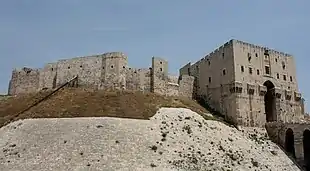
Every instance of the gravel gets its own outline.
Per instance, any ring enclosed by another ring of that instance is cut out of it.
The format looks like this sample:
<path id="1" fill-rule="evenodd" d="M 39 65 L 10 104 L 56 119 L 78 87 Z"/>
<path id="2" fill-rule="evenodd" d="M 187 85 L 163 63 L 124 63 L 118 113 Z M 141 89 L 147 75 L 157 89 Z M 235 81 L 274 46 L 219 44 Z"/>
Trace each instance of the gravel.
<path id="1" fill-rule="evenodd" d="M 17 121 L 0 128 L 0 171 L 7 171 L 15 170 L 26 171 L 70 170 L 75 171 L 94 170 L 142 170 L 158 170 L 162 171 L 183 170 L 248 170 L 297 171 L 298 167 L 273 143 L 269 140 L 264 129 L 252 128 L 243 128 L 239 131 L 220 122 L 212 120 L 206 120 L 196 113 L 188 109 L 178 108 L 162 108 L 149 120 L 144 120 L 113 118 L 106 117 L 86 118 L 29 119 Z"/>

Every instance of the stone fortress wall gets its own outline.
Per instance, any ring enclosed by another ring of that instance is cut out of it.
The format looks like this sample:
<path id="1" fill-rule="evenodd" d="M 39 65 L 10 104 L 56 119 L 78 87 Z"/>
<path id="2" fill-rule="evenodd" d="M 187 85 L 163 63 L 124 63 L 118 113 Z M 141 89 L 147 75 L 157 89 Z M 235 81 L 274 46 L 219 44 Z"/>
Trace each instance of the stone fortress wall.
<path id="1" fill-rule="evenodd" d="M 180 77 L 168 75 L 168 62 L 162 58 L 154 57 L 152 59 L 152 67 L 148 68 L 132 68 L 128 66 L 127 60 L 127 56 L 120 52 L 112 52 L 99 55 L 60 60 L 58 62 L 46 64 L 43 68 L 37 69 L 30 68 L 14 69 L 12 73 L 12 77 L 9 84 L 8 95 L 16 95 L 39 91 L 43 89 L 53 89 L 65 83 L 76 76 L 78 76 L 78 87 L 90 87 L 96 89 L 112 90 L 116 89 L 137 90 L 145 92 L 153 92 L 170 96 L 184 96 L 192 99 L 193 80 L 195 79 L 192 76 L 184 75 Z"/>
<path id="2" fill-rule="evenodd" d="M 259 127 L 263 127 L 267 121 L 281 121 L 285 122 L 298 121 L 304 117 L 303 101 L 299 92 L 296 76 L 296 71 L 294 59 L 291 55 L 264 47 L 255 45 L 237 40 L 231 40 L 193 64 L 189 63 L 184 66 L 180 69 L 180 76 L 185 75 L 195 76 L 194 87 L 194 98 L 202 98 L 218 111 L 225 115 L 227 119 L 232 121 L 239 125 Z"/>

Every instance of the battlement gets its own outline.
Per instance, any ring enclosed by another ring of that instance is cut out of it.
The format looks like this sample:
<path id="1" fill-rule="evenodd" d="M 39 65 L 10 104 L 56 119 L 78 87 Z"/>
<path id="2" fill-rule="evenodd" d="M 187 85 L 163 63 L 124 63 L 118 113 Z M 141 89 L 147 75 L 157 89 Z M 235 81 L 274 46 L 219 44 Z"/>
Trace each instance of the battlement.
<path id="1" fill-rule="evenodd" d="M 24 74 L 22 73 L 26 74 L 30 74 L 32 72 L 39 72 L 40 69 L 34 68 L 22 67 L 24 68 L 14 68 L 13 71 L 15 73 Z"/>
<path id="2" fill-rule="evenodd" d="M 18 69 L 14 69 L 12 73 L 12 79 L 10 80 L 9 93 L 11 95 L 15 95 L 34 92 L 46 89 L 53 89 L 61 85 L 62 85 L 75 76 L 79 76 L 77 81 L 79 87 L 85 87 L 97 89 L 113 90 L 118 89 L 126 89 L 135 91 L 152 92 L 164 95 L 183 95 L 191 98 L 192 83 L 190 79 L 180 82 L 180 86 L 175 86 L 178 82 L 178 77 L 168 75 L 168 61 L 162 58 L 156 57 L 152 57 L 152 67 L 146 68 L 132 68 L 127 65 L 127 56 L 121 52 L 110 52 L 105 54 L 70 58 L 68 59 L 61 59 L 54 63 L 48 63 L 41 69 L 24 68 Z M 173 87 L 171 83 L 175 83 Z"/>
<path id="3" fill-rule="evenodd" d="M 253 48 L 258 49 L 262 51 L 268 50 L 268 53 L 271 54 L 279 55 L 287 57 L 291 57 L 293 55 L 284 52 L 278 51 L 276 50 L 265 46 L 253 44 L 243 41 L 239 40 L 233 40 L 235 43 L 240 45 L 246 48 Z"/>
<path id="4" fill-rule="evenodd" d="M 105 53 L 101 56 L 104 58 L 122 58 L 127 59 L 127 57 L 124 53 L 120 52 L 107 52 L 109 53 Z"/>

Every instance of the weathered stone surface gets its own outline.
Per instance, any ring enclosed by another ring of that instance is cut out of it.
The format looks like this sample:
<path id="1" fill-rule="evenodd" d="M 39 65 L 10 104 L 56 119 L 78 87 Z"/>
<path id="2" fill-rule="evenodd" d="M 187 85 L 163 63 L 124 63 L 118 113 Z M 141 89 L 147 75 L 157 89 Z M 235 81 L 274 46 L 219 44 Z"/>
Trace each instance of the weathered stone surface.
<path id="1" fill-rule="evenodd" d="M 59 60 L 58 62 L 45 65 L 43 69 L 28 69 L 27 72 L 22 70 L 14 70 L 10 81 L 9 94 L 14 95 L 35 92 L 44 89 L 53 89 L 65 83 L 69 80 L 78 75 L 78 87 L 90 87 L 108 90 L 123 89 L 158 93 L 164 95 L 181 95 L 190 98 L 192 97 L 192 92 L 182 92 L 185 91 L 192 91 L 192 81 L 183 81 L 178 84 L 178 77 L 168 75 L 168 62 L 162 58 L 152 57 L 152 67 L 148 68 L 132 68 L 127 65 L 127 56 L 120 52 L 110 52 L 105 54 Z M 28 74 L 28 70 L 32 71 Z"/>
<path id="2" fill-rule="evenodd" d="M 10 81 L 8 93 L 10 95 L 20 94 L 24 94 L 30 92 L 38 91 L 39 85 L 39 80 L 40 70 L 38 69 L 34 69 L 25 67 L 21 69 L 14 69 L 12 73 L 12 78 Z"/>
<path id="3" fill-rule="evenodd" d="M 249 130 L 243 132 L 217 121 L 207 120 L 188 109 L 162 108 L 149 120 L 137 120 L 131 119 L 107 118 L 33 119 L 21 120 L 0 128 L 0 167 L 2 171 L 16 170 L 23 171 L 36 171 L 59 170 L 73 171 L 78 170 L 108 170 L 135 170 L 140 171 L 156 170 L 160 171 L 169 170 L 199 170 L 203 171 L 212 170 L 231 170 L 292 171 L 299 170 L 281 150 L 265 136 L 260 136 L 260 132 Z"/>
<path id="4" fill-rule="evenodd" d="M 194 76 L 195 80 L 193 90 L 194 97 L 199 98 L 204 97 L 208 102 L 212 106 L 231 120 L 237 124 L 247 126 L 264 127 L 268 117 L 270 121 L 277 121 L 286 122 L 297 121 L 303 118 L 304 111 L 303 102 L 301 95 L 298 90 L 298 85 L 296 77 L 296 68 L 293 56 L 285 53 L 276 51 L 271 49 L 237 40 L 231 40 L 226 43 L 200 60 L 193 64 L 189 63 L 182 67 L 179 71 L 181 76 L 186 75 Z M 266 102 L 272 105 L 270 112 L 265 112 L 265 99 L 267 92 L 266 82 L 273 84 L 273 88 L 270 88 L 274 97 L 272 102 Z"/>
<path id="5" fill-rule="evenodd" d="M 302 123 L 296 123 L 290 122 L 292 123 L 274 122 L 270 122 L 266 124 L 266 128 L 271 139 L 272 140 L 278 144 L 284 148 L 282 149 L 289 150 L 287 146 L 289 143 L 287 137 L 288 139 L 288 131 L 291 130 L 293 135 L 292 140 L 292 144 L 295 157 L 297 161 L 301 166 L 305 166 L 305 157 L 306 153 L 305 148 L 306 148 L 310 149 L 310 144 L 306 144 L 304 143 L 306 138 L 310 138 L 310 137 L 305 137 L 305 133 L 306 131 L 310 131 L 310 124 L 306 122 Z M 310 163 L 308 163 L 308 167 L 310 167 Z M 293 152 L 287 151 L 291 154 Z"/>

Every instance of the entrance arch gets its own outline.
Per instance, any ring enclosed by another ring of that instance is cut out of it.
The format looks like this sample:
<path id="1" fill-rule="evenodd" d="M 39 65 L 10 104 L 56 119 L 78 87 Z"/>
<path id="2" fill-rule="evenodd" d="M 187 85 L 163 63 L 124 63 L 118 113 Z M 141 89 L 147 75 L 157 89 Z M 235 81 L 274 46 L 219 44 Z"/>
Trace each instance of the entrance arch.
<path id="1" fill-rule="evenodd" d="M 305 166 L 307 171 L 310 171 L 310 129 L 309 131 L 308 129 L 304 131 L 303 136 L 303 146 L 304 156 L 304 160 Z"/>
<path id="2" fill-rule="evenodd" d="M 295 158 L 296 158 L 295 153 L 294 138 L 294 133 L 292 129 L 290 127 L 288 130 L 287 128 L 285 139 L 285 149 L 289 154 L 290 155 Z"/>
<path id="3" fill-rule="evenodd" d="M 275 88 L 274 84 L 270 81 L 269 80 L 263 83 L 265 84 L 263 84 L 267 89 L 267 91 L 264 97 L 265 112 L 266 116 L 266 121 L 269 122 L 275 121 L 277 120 L 275 106 L 276 105 L 274 93 L 274 88 Z"/>

